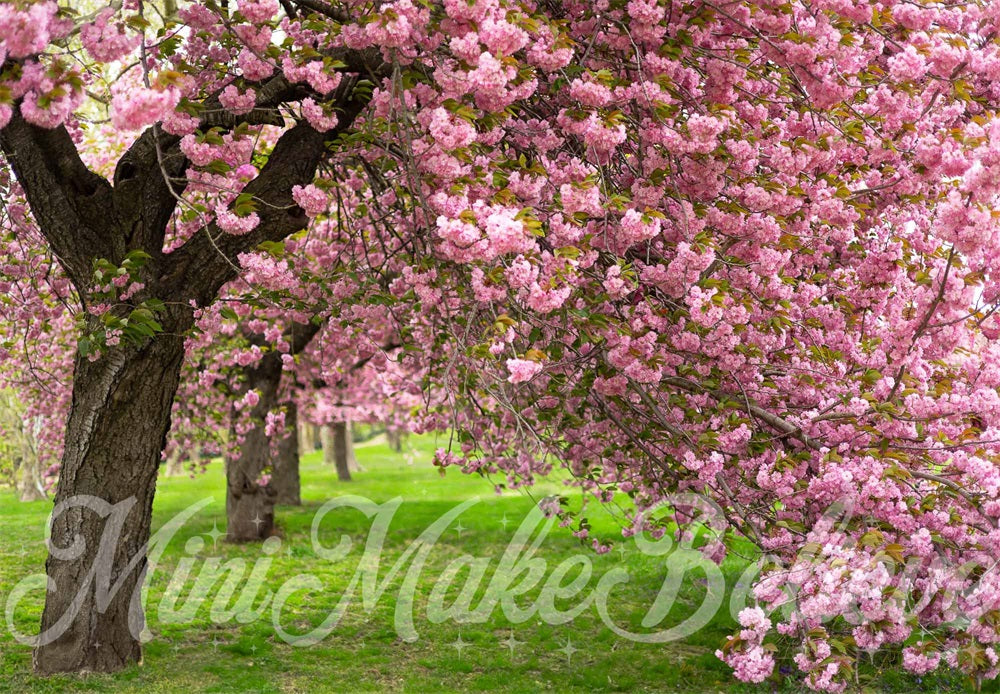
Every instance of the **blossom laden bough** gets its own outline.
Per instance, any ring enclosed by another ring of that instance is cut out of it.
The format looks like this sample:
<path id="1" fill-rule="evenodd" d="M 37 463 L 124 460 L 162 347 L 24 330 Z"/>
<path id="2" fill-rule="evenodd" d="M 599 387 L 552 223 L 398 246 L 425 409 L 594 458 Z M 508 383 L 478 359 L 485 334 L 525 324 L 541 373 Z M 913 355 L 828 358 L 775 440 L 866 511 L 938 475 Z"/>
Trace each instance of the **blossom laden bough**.
<path id="1" fill-rule="evenodd" d="M 402 372 L 421 375 L 423 427 L 455 427 L 461 444 L 438 459 L 519 487 L 561 464 L 595 500 L 627 499 L 636 513 L 625 534 L 666 529 L 637 519 L 674 491 L 700 491 L 720 505 L 735 530 L 783 560 L 756 581 L 759 606 L 723 655 L 740 677 L 757 682 L 773 675 L 772 635 L 785 636 L 807 686 L 836 692 L 846 687 L 863 652 L 902 648 L 902 667 L 921 674 L 943 662 L 980 679 L 997 676 L 994 574 L 943 578 L 934 563 L 995 565 L 1000 509 L 997 314 L 997 100 L 1000 95 L 1000 16 L 990 1 L 924 6 L 903 2 L 717 3 L 460 1 L 422 4 L 402 0 L 362 7 L 317 0 L 237 3 L 232 9 L 188 2 L 159 27 L 133 2 L 83 19 L 48 3 L 0 5 L 0 142 L 43 236 L 75 289 L 88 332 L 104 336 L 78 378 L 79 402 L 100 403 L 98 370 L 139 363 L 135 343 L 166 351 L 143 367 L 176 387 L 183 350 L 180 340 L 229 283 L 249 278 L 306 302 L 330 288 L 330 305 L 351 300 L 344 325 L 398 326 Z M 113 128 L 146 128 L 137 139 L 112 132 L 98 162 L 76 158 L 76 143 L 96 132 L 88 117 L 107 102 Z M 95 259 L 110 277 L 135 247 L 151 258 L 124 287 L 93 278 Z M 916 613 L 900 610 L 892 597 L 904 580 L 956 600 L 930 599 Z M 157 459 L 169 418 L 161 412 L 144 442 L 137 470 Z M 843 528 L 822 521 L 827 508 L 849 499 L 852 518 Z M 98 75 L 122 66 L 125 92 L 109 92 Z M 582 519 L 560 510 L 581 540 L 595 542 Z M 106 229 L 109 208 L 137 223 Z M 107 655 L 83 654 L 89 666 L 112 668 Z M 142 217 L 135 190 L 159 202 Z M 103 464 L 72 449 L 69 465 Z M 309 256 L 307 273 L 292 271 L 299 250 Z M 956 626 L 955 609 L 972 616 L 972 625 Z"/>

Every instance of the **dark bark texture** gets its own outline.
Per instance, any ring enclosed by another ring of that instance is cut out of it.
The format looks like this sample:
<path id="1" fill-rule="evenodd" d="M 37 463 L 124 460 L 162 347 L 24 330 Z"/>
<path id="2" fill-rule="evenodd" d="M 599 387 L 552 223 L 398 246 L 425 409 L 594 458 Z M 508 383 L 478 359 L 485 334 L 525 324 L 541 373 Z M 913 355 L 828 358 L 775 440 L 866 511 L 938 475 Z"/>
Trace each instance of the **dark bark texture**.
<path id="1" fill-rule="evenodd" d="M 71 505 L 54 518 L 46 571 L 56 588 L 47 594 L 41 633 L 59 637 L 38 646 L 34 655 L 34 666 L 40 674 L 81 671 L 111 672 L 138 661 L 141 655 L 138 638 L 143 625 L 143 611 L 137 595 L 145 574 L 145 552 L 150 533 L 151 511 L 160 456 L 168 430 L 171 401 L 176 391 L 183 354 L 183 340 L 165 336 L 141 348 L 113 351 L 96 362 L 77 359 L 63 465 L 55 503 Z M 89 497 L 128 509 L 121 530 L 98 507 L 73 505 Z"/>

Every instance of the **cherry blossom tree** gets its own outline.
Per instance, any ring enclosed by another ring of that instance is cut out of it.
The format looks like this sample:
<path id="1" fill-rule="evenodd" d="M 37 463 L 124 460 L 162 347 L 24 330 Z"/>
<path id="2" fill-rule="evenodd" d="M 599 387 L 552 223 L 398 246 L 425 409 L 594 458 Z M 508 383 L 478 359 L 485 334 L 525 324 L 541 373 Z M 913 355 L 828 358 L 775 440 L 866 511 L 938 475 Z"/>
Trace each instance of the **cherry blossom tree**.
<path id="1" fill-rule="evenodd" d="M 461 450 L 439 452 L 438 460 L 523 486 L 560 464 L 596 500 L 627 499 L 633 509 L 626 533 L 667 531 L 650 511 L 677 491 L 699 491 L 718 505 L 730 525 L 775 559 L 754 586 L 757 605 L 741 613 L 741 629 L 718 653 L 743 680 L 761 682 L 774 671 L 774 632 L 788 641 L 808 687 L 844 690 L 863 652 L 902 649 L 902 666 L 919 674 L 946 663 L 982 680 L 998 675 L 998 450 L 997 225 L 1000 59 L 998 5 L 984 1 L 937 4 L 859 0 L 778 3 L 531 0 L 352 3 L 259 0 L 235 4 L 178 3 L 175 16 L 132 1 L 80 17 L 53 2 L 0 4 L 0 148 L 30 207 L 30 218 L 68 278 L 82 315 L 57 504 L 87 494 L 130 506 L 132 528 L 117 553 L 142 559 L 155 480 L 189 333 L 227 285 L 252 268 L 256 250 L 288 254 L 280 245 L 324 216 L 359 243 L 326 266 L 359 308 L 390 310 L 400 331 L 400 367 L 419 374 L 429 406 L 422 424 L 456 429 Z M 115 670 L 140 657 L 130 593 L 143 576 L 134 571 L 104 611 L 89 591 L 67 632 L 35 653 L 39 671 Z M 72 560 L 51 557 L 44 630 L 66 615 L 76 579 L 93 560 L 104 519 L 74 506 L 57 510 L 52 537 L 56 549 L 82 537 L 87 548 Z M 115 132 L 142 132 L 122 146 L 108 178 L 79 155 L 105 109 Z M 580 538 L 606 549 L 568 509 L 560 510 Z M 851 509 L 844 523 L 825 515 L 837 501 Z M 718 559 L 726 546 L 717 540 L 703 549 Z M 973 562 L 982 571 L 948 571 Z M 96 633 L 114 648 L 94 648 Z"/>
<path id="2" fill-rule="evenodd" d="M 288 55 L 290 79 L 225 28 L 222 16 L 199 4 L 182 9 L 189 29 L 169 24 L 158 37 L 143 38 L 147 7 L 130 5 L 92 17 L 72 18 L 52 1 L 28 5 L 0 4 L 3 104 L 0 108 L 0 147 L 30 206 L 33 220 L 73 285 L 83 318 L 52 530 L 52 546 L 67 549 L 80 537 L 86 548 L 72 559 L 53 558 L 46 567 L 56 589 L 48 594 L 42 631 L 59 637 L 38 647 L 34 664 L 39 672 L 116 670 L 140 657 L 138 603 L 132 599 L 144 575 L 143 545 L 148 537 L 152 496 L 184 353 L 184 335 L 194 326 L 196 310 L 210 304 L 222 286 L 239 274 L 239 255 L 303 229 L 308 220 L 292 193 L 311 183 L 334 138 L 348 130 L 369 99 L 370 90 L 358 89 L 358 73 L 377 75 L 384 61 L 356 50 L 340 50 L 349 79 L 332 70 L 313 89 Z M 140 51 L 140 65 L 115 82 L 110 105 L 112 123 L 119 131 L 144 129 L 118 160 L 111 181 L 92 171 L 78 154 L 77 143 L 88 72 L 60 47 L 81 42 L 92 61 L 105 64 Z M 125 562 L 113 571 L 117 592 L 99 609 L 94 587 L 76 598 L 78 583 L 96 560 L 105 518 L 75 504 L 82 495 L 91 495 L 130 511 L 130 532 L 122 537 L 118 556 Z M 245 7 L 244 32 L 257 47 L 277 8 L 266 3 Z M 229 164 L 259 144 L 266 162 L 249 181 Z M 210 176 L 226 177 L 212 208 L 183 198 L 191 181 L 198 196 L 214 183 Z M 265 122 L 280 130 L 274 141 L 256 135 Z M 235 93 L 228 65 L 243 72 L 241 93 Z M 280 106 L 295 103 L 298 117 L 286 125 Z M 341 110 L 324 115 L 319 97 Z M 217 34 L 207 42 L 198 30 L 210 28 Z M 123 568 L 133 557 L 140 565 Z"/>

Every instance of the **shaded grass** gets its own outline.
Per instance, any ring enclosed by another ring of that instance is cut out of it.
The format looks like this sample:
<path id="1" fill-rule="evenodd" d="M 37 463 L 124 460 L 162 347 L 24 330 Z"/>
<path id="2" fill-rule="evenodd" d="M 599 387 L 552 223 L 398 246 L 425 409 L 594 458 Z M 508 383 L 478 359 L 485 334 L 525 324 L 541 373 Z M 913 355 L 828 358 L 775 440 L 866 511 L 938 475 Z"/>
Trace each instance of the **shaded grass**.
<path id="1" fill-rule="evenodd" d="M 278 509 L 280 535 L 267 555 L 260 546 L 213 543 L 212 530 L 225 530 L 225 486 L 218 462 L 196 478 L 161 478 L 154 508 L 154 530 L 200 499 L 213 500 L 178 530 L 148 581 L 147 615 L 154 638 L 146 645 L 144 663 L 118 674 L 37 678 L 31 674 L 31 649 L 16 642 L 6 626 L 0 627 L 0 692 L 243 692 L 278 693 L 415 691 L 582 692 L 711 692 L 755 690 L 735 683 L 714 652 L 736 626 L 730 614 L 730 590 L 740 582 L 747 561 L 733 555 L 721 566 L 727 588 L 719 609 L 702 629 L 672 643 L 638 643 L 613 633 L 591 605 L 561 625 L 530 611 L 544 584 L 563 561 L 576 561 L 560 582 L 565 586 L 577 578 L 587 586 L 574 597 L 553 602 L 567 612 L 591 595 L 600 579 L 616 568 L 626 570 L 630 579 L 610 592 L 609 617 L 622 629 L 645 634 L 681 623 L 705 601 L 708 585 L 699 569 L 687 574 L 665 618 L 648 629 L 641 624 L 665 582 L 669 557 L 642 554 L 630 539 L 604 555 L 595 555 L 565 529 L 554 528 L 540 543 L 534 559 L 544 570 L 539 584 L 477 621 L 431 620 L 429 604 L 442 598 L 445 608 L 458 598 L 471 570 L 465 565 L 448 584 L 443 578 L 450 563 L 466 555 L 490 562 L 470 604 L 477 606 L 516 530 L 542 494 L 565 490 L 551 483 L 527 493 L 511 492 L 496 497 L 490 482 L 451 469 L 443 479 L 427 462 L 437 443 L 432 437 L 413 437 L 416 465 L 382 445 L 358 447 L 357 457 L 366 470 L 346 485 L 312 453 L 302 460 L 303 507 Z M 329 512 L 318 526 L 317 539 L 328 549 L 346 535 L 355 543 L 348 557 L 334 561 L 318 556 L 312 537 L 313 520 L 324 503 L 347 492 L 381 503 L 402 497 L 385 538 L 378 574 L 379 584 L 425 530 L 462 501 L 481 497 L 432 544 L 414 586 L 412 610 L 399 608 L 413 557 L 402 561 L 399 574 L 385 585 L 383 595 L 364 604 L 360 583 L 348 610 L 326 638 L 310 647 L 292 647 L 276 633 L 270 608 L 258 620 L 242 615 L 213 614 L 217 585 L 189 619 L 173 620 L 163 597 L 179 588 L 177 603 L 181 610 L 206 562 L 244 562 L 237 598 L 255 565 L 266 579 L 250 610 L 301 573 L 314 577 L 321 589 L 293 592 L 282 611 L 280 624 L 289 632 L 308 633 L 334 612 L 359 569 L 372 520 L 348 508 Z M 27 575 L 44 571 L 43 529 L 50 503 L 21 504 L 7 491 L 0 492 L 0 602 Z M 962 684 L 945 675 L 922 682 L 888 673 L 877 680 L 877 690 L 934 691 Z M 28 634 L 37 629 L 44 595 L 37 589 L 21 600 L 13 614 L 15 627 Z M 615 519 L 603 508 L 590 512 L 593 534 L 605 540 L 621 539 Z M 402 641 L 395 623 L 411 613 L 416 640 Z M 801 687 L 792 679 L 767 686 L 794 692 Z M 593 573 L 586 582 L 580 565 L 589 563 Z M 175 578 L 190 566 L 188 581 Z"/>

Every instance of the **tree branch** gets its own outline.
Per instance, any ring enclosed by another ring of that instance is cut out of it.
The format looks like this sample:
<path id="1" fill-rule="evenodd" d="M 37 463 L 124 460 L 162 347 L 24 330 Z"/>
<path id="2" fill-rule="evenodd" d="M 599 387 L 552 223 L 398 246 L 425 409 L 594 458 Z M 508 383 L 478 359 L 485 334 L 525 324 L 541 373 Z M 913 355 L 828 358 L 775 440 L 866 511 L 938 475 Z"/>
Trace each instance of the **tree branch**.
<path id="1" fill-rule="evenodd" d="M 330 3 L 323 0 L 291 0 L 291 4 L 300 8 L 304 8 L 312 12 L 325 16 L 343 24 L 350 23 L 351 19 L 347 12 L 334 6 Z"/>
<path id="2" fill-rule="evenodd" d="M 293 186 L 310 184 L 326 151 L 326 141 L 349 128 L 364 106 L 362 101 L 351 98 L 351 84 L 345 86 L 337 128 L 327 133 L 321 133 L 305 122 L 298 123 L 280 137 L 259 175 L 245 186 L 242 192 L 251 195 L 256 202 L 260 222 L 256 229 L 246 235 L 238 236 L 222 232 L 214 222 L 201 229 L 179 249 L 168 256 L 162 284 L 173 300 L 187 302 L 192 300 L 201 307 L 210 303 L 224 284 L 237 276 L 238 255 L 254 250 L 265 241 L 279 241 L 304 228 L 309 220 L 294 200 L 291 193 Z"/>
<path id="3" fill-rule="evenodd" d="M 9 124 L 0 131 L 0 146 L 25 193 L 33 214 L 44 236 L 80 295 L 84 297 L 92 279 L 92 261 L 108 254 L 111 236 L 108 215 L 111 206 L 112 188 L 106 180 L 89 169 L 82 160 L 71 137 L 63 126 L 52 129 L 43 129 L 27 123 L 16 107 Z"/>

